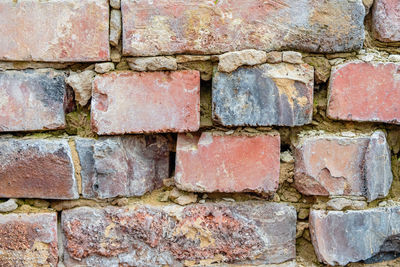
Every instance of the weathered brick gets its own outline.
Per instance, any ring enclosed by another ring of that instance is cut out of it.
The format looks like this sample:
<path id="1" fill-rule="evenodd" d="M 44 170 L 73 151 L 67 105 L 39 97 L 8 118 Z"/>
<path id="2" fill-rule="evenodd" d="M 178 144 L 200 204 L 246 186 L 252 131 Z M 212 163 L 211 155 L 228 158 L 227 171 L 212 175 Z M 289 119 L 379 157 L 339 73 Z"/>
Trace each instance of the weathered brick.
<path id="1" fill-rule="evenodd" d="M 327 114 L 330 118 L 334 119 L 358 121 L 367 121 L 382 122 L 400 124 L 400 106 L 397 100 L 400 99 L 400 64 L 390 63 L 367 63 L 355 61 L 355 62 L 346 63 L 333 68 L 332 69 L 329 87 L 329 94 Z"/>
<path id="2" fill-rule="evenodd" d="M 213 262 L 228 262 L 243 263 L 250 262 L 254 264 L 279 263 L 295 258 L 296 213 L 294 208 L 284 204 L 250 201 L 243 203 L 221 203 L 200 204 L 183 207 L 176 205 L 160 206 L 140 205 L 121 208 L 109 207 L 101 209 L 84 207 L 71 210 L 63 211 L 61 221 L 64 237 L 64 262 L 66 266 L 74 266 L 78 264 L 88 266 L 178 266 L 198 263 L 204 265 Z"/>
<path id="3" fill-rule="evenodd" d="M 314 248 L 319 260 L 330 265 L 345 265 L 350 262 L 364 261 L 367 263 L 374 263 L 399 257 L 400 249 L 399 239 L 400 233 L 400 207 L 391 207 L 389 208 L 378 208 L 366 210 L 352 211 L 335 211 L 311 210 L 310 215 L 310 231 Z"/>
<path id="4" fill-rule="evenodd" d="M 71 61 L 99 61 L 108 60 L 109 56 L 109 5 L 107 0 L 87 0 L 83 1 L 77 0 L 43 1 L 31 0 L 19 1 L 5 0 L 0 2 L 0 60 L 64 62 Z"/>
<path id="5" fill-rule="evenodd" d="M 42 266 L 47 266 L 56 267 L 58 260 L 57 233 L 57 213 L 33 213 L 29 214 L 22 213 L 16 214 L 0 215 L 0 266 L 9 267 Z"/>
<path id="6" fill-rule="evenodd" d="M 68 141 L 64 139 L 28 139 L 0 138 L 0 197 L 23 198 L 65 199 L 73 199 L 79 197 L 77 190 L 76 181 L 74 175 L 74 168 Z"/>
<path id="7" fill-rule="evenodd" d="M 27 70 L 25 71 L 10 71 L 0 72 L 0 131 L 4 132 L 19 131 L 47 130 L 52 129 L 61 129 L 65 127 L 65 120 L 64 103 L 67 101 L 66 96 L 66 89 L 64 73 L 51 70 Z"/>
<path id="8" fill-rule="evenodd" d="M 391 170 L 391 162 L 390 151 L 383 132 L 377 131 L 371 135 L 362 135 L 351 137 L 345 137 L 337 135 L 321 134 L 323 135 L 306 135 L 302 137 L 295 149 L 295 186 L 302 193 L 308 195 L 338 195 L 365 196 L 370 201 L 387 195 L 391 185 L 393 177 Z"/>
<path id="9" fill-rule="evenodd" d="M 232 0 L 226 1 L 192 0 L 188 1 L 168 0 L 149 1 L 145 0 L 121 0 L 121 7 L 123 18 L 123 51 L 124 55 L 143 56 L 190 53 L 199 54 L 216 54 L 247 49 L 272 50 L 292 49 L 314 52 L 335 52 L 356 50 L 362 47 L 364 37 L 363 22 L 365 11 L 362 1 L 332 0 L 327 1 L 313 0 L 283 0 L 278 2 L 271 0 L 244 0 L 239 4 Z"/>
<path id="10" fill-rule="evenodd" d="M 92 127 L 99 135 L 110 134 L 138 133 L 151 132 L 175 132 L 198 131 L 200 122 L 200 76 L 198 71 L 153 72 L 149 73 L 142 73 L 126 71 L 122 72 L 115 72 L 103 75 L 97 76 L 94 81 L 91 114 L 92 112 Z"/>
<path id="11" fill-rule="evenodd" d="M 166 138 L 161 136 L 126 136 L 122 137 L 102 137 L 97 140 L 86 138 L 77 138 L 75 141 L 77 150 L 81 165 L 82 189 L 82 195 L 86 198 L 108 198 L 120 196 L 140 196 L 161 186 L 163 179 L 168 178 L 169 172 L 169 155 L 168 142 Z"/>
<path id="12" fill-rule="evenodd" d="M 178 188 L 188 191 L 205 192 L 244 192 L 253 191 L 263 193 L 272 193 L 277 190 L 279 181 L 280 155 L 280 138 L 279 134 L 269 134 L 252 136 L 240 135 L 242 136 L 230 135 L 214 134 L 210 132 L 204 132 L 200 135 L 190 135 L 182 134 L 178 135 L 176 154 L 176 165 L 175 182 Z"/>
<path id="13" fill-rule="evenodd" d="M 375 0 L 372 13 L 372 24 L 375 37 L 381 41 L 386 42 L 396 42 L 400 41 L 400 2 L 397 0 Z"/>
<path id="14" fill-rule="evenodd" d="M 213 119 L 218 123 L 225 126 L 267 126 L 271 125 L 290 126 L 297 126 L 306 124 L 311 122 L 312 118 L 313 104 L 313 79 L 314 75 L 312 67 L 306 64 L 296 65 L 282 63 L 278 64 L 265 64 L 255 67 L 243 67 L 231 73 L 224 73 L 218 72 L 214 75 L 212 87 L 213 115 Z"/>

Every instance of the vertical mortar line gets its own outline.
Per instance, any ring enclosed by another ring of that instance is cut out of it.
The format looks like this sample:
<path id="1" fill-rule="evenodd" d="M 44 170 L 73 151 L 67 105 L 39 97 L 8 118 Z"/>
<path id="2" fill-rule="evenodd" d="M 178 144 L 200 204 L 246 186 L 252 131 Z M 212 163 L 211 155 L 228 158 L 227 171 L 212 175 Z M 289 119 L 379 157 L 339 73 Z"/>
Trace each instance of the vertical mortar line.
<path id="1" fill-rule="evenodd" d="M 60 267 L 64 267 L 64 263 L 63 265 L 64 259 L 64 245 L 63 247 L 64 242 L 63 237 L 61 223 L 61 212 L 63 211 L 58 211 L 57 214 L 57 236 L 58 254 L 58 262 L 57 266 Z"/>
<path id="2" fill-rule="evenodd" d="M 80 161 L 76 147 L 75 140 L 72 138 L 71 137 L 68 141 L 69 147 L 70 145 L 72 159 L 73 161 L 75 173 L 76 182 L 77 182 L 79 196 L 80 195 L 82 194 L 82 186 L 81 167 Z"/>

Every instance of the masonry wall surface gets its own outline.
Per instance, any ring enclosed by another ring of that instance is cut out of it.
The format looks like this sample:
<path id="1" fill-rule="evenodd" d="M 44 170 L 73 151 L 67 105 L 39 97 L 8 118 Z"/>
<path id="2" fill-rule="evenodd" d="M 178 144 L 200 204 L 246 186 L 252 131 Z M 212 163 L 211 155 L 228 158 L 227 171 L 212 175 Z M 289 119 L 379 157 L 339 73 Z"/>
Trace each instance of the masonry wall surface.
<path id="1" fill-rule="evenodd" d="M 400 0 L 157 0 L 1 0 L 0 5 L 0 267 L 45 266 L 71 267 L 76 266 L 256 266 L 279 267 L 340 266 L 400 266 Z"/>

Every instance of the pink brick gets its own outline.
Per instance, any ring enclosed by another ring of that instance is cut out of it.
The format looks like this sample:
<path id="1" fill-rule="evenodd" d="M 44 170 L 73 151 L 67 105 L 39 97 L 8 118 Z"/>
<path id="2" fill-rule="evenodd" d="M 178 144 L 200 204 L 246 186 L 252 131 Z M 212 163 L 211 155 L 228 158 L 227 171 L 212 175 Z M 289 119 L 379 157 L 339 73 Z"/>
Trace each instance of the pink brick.
<path id="1" fill-rule="evenodd" d="M 388 194 L 393 178 L 391 170 L 391 161 L 390 150 L 383 131 L 377 131 L 370 135 L 355 135 L 351 137 L 347 137 L 339 135 L 327 134 L 304 133 L 296 146 L 295 153 L 295 186 L 298 191 L 306 195 L 314 195 L 333 196 L 337 195 L 352 196 L 365 196 L 370 201 L 384 197 Z"/>
<path id="2" fill-rule="evenodd" d="M 359 121 L 367 121 L 382 122 L 400 124 L 400 64 L 390 63 L 376 63 L 350 62 L 336 67 L 332 69 L 329 87 L 328 109 L 327 112 L 328 116 L 333 119 Z"/>
<path id="3" fill-rule="evenodd" d="M 57 231 L 57 213 L 20 213 L 18 214 L 0 214 L 0 266 L 4 267 L 43 266 L 56 267 L 58 260 Z"/>
<path id="4" fill-rule="evenodd" d="M 40 70 L 36 71 L 30 70 L 25 71 L 12 71 L 0 72 L 0 132 L 60 129 L 65 127 L 65 119 L 64 104 L 66 101 L 66 91 L 65 78 L 62 72 L 47 70 Z"/>
<path id="5" fill-rule="evenodd" d="M 200 75 L 198 71 L 154 72 L 143 73 L 135 72 L 126 71 L 122 72 L 115 72 L 103 75 L 97 76 L 94 81 L 92 104 L 92 127 L 99 135 L 112 134 L 137 133 L 160 132 L 177 132 L 196 131 L 199 129 L 200 115 Z"/>
<path id="6" fill-rule="evenodd" d="M 364 36 L 364 20 L 365 10 L 361 1 L 334 0 L 325 1 L 317 0 L 243 0 L 239 1 L 231 0 L 216 1 L 208 0 L 159 0 L 155 1 L 143 0 L 121 0 L 121 7 L 123 22 L 123 51 L 124 55 L 145 56 L 167 54 L 193 53 L 200 54 L 216 54 L 229 51 L 235 51 L 253 48 L 261 50 L 280 50 L 284 49 L 305 50 L 315 52 L 333 52 L 357 50 L 362 47 Z"/>
<path id="7" fill-rule="evenodd" d="M 6 0 L 0 2 L 0 60 L 27 61 L 101 61 L 109 59 L 109 5 L 107 0 L 68 0 L 48 1 L 28 0 L 20 1 Z"/>
<path id="8" fill-rule="evenodd" d="M 372 24 L 375 37 L 381 41 L 386 42 L 395 42 L 400 41 L 400 0 L 375 0 L 372 13 Z"/>
<path id="9" fill-rule="evenodd" d="M 208 132 L 204 132 L 200 136 L 196 136 L 181 134 L 178 137 L 175 181 L 178 187 L 184 190 L 200 192 L 241 192 L 254 191 L 262 193 L 269 193 L 274 192 L 278 189 L 280 161 L 280 138 L 279 134 L 248 136 L 220 135 Z"/>

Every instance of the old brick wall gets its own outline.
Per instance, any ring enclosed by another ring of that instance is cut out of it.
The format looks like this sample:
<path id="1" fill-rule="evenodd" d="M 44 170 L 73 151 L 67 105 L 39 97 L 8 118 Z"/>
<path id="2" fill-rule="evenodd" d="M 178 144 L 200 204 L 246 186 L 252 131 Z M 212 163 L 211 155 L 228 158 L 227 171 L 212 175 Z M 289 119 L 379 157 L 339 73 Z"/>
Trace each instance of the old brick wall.
<path id="1" fill-rule="evenodd" d="M 394 0 L 26 0 L 0 0 L 0 267 L 75 266 L 239 266 L 300 267 L 333 265 L 360 266 L 400 266 L 400 191 L 400 0 Z"/>

